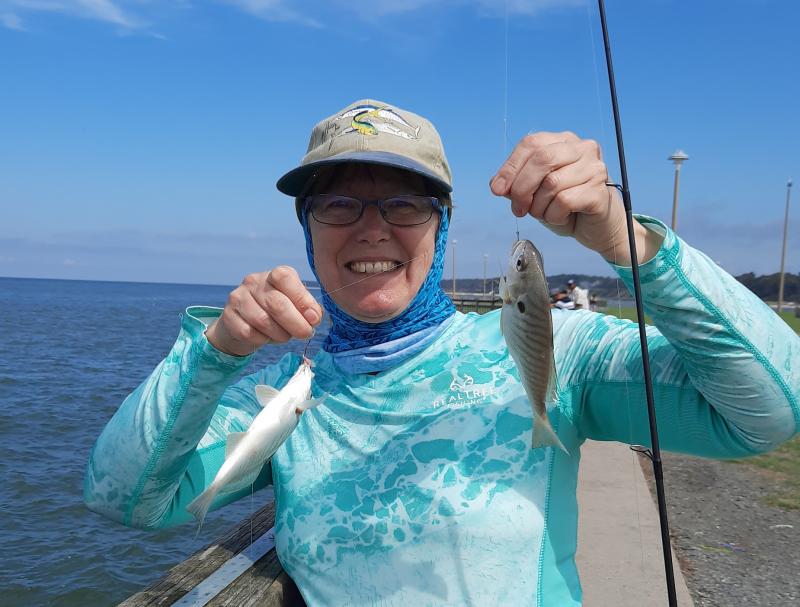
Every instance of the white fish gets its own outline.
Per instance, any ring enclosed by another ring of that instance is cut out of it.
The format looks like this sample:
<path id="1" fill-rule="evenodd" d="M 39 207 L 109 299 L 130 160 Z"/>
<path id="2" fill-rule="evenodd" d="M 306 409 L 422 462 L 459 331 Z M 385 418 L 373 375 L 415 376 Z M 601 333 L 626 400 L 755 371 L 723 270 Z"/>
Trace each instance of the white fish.
<path id="1" fill-rule="evenodd" d="M 386 106 L 366 105 L 360 105 L 342 114 L 339 118 L 346 118 L 364 114 L 368 114 L 374 116 L 376 115 L 382 118 L 395 121 L 412 130 L 417 134 L 421 127 L 414 127 L 392 109 Z"/>
<path id="2" fill-rule="evenodd" d="M 363 134 L 374 135 L 380 131 L 411 140 L 418 139 L 420 126 L 414 127 L 398 114 L 390 108 L 371 105 L 362 105 L 352 109 L 340 115 L 339 118 L 352 118 L 351 128 L 345 130 L 337 136 L 357 131 Z M 387 121 L 396 122 L 411 131 L 410 134 Z"/>
<path id="3" fill-rule="evenodd" d="M 309 360 L 304 358 L 294 375 L 280 391 L 268 385 L 255 385 L 256 396 L 262 409 L 246 432 L 232 433 L 227 436 L 225 460 L 211 484 L 187 506 L 187 510 L 202 523 L 214 498 L 221 493 L 232 493 L 253 484 L 265 463 L 287 439 L 297 426 L 302 413 L 323 401 L 325 396 L 315 399 L 311 398 L 311 385 L 314 374 Z"/>
<path id="4" fill-rule="evenodd" d="M 553 346 L 552 321 L 547 284 L 540 253 L 530 241 L 521 240 L 514 243 L 509 263 L 508 276 L 501 281 L 501 294 L 504 303 L 501 312 L 501 329 L 511 355 L 518 369 L 524 388 L 532 407 L 533 415 L 532 447 L 557 446 L 568 452 L 553 430 L 548 417 L 546 404 L 557 399 L 557 385 Z"/>
<path id="5" fill-rule="evenodd" d="M 411 140 L 418 139 L 417 134 L 420 128 L 417 128 L 414 135 L 409 134 L 395 126 L 391 124 L 387 123 L 375 122 L 372 126 L 377 130 L 398 136 L 407 139 Z"/>

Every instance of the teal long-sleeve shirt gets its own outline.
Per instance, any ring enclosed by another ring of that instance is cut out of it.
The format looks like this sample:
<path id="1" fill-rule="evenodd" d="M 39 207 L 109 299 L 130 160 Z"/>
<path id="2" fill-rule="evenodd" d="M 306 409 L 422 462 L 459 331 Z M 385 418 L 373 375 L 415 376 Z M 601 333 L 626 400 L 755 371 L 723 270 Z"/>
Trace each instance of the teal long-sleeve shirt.
<path id="1" fill-rule="evenodd" d="M 296 431 L 265 466 L 255 488 L 273 483 L 276 497 L 276 547 L 281 561 L 310 605 L 509 605 L 581 606 L 581 590 L 574 559 L 577 537 L 576 487 L 581 444 L 586 438 L 650 444 L 637 326 L 632 323 L 592 312 L 553 310 L 554 342 L 559 401 L 548 415 L 568 454 L 552 449 L 530 449 L 531 408 L 499 330 L 499 313 L 456 315 L 447 330 L 427 349 L 392 369 L 373 375 L 344 375 L 325 351 L 316 356 L 313 395 L 329 394 L 324 403 L 303 415 Z M 643 300 L 654 325 L 647 331 L 661 445 L 663 449 L 716 458 L 739 457 L 768 451 L 793 435 L 800 425 L 800 339 L 771 310 L 735 280 L 656 221 L 639 220 L 666 235 L 658 255 L 640 267 Z M 216 308 L 189 308 L 174 348 L 148 379 L 127 398 L 96 442 L 87 469 L 84 498 L 91 509 L 130 526 L 160 527 L 190 520 L 184 507 L 212 481 L 223 461 L 226 434 L 245 430 L 260 410 L 253 391 L 256 384 L 284 385 L 300 361 L 295 354 L 237 382 L 248 359 L 221 354 L 203 337 L 206 326 L 220 314 Z M 242 496 L 230 493 L 214 501 L 217 508 Z M 617 268 L 622 280 L 630 282 L 630 269 Z"/>

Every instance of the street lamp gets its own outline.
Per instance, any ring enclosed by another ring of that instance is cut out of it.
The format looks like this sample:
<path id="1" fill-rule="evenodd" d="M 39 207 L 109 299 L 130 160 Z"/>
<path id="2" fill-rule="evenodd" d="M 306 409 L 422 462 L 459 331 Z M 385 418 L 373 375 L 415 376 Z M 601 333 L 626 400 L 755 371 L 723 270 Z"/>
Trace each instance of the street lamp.
<path id="1" fill-rule="evenodd" d="M 487 266 L 488 254 L 484 254 L 483 257 L 484 261 L 483 270 L 483 293 L 485 296 L 486 292 L 486 284 Z"/>
<path id="2" fill-rule="evenodd" d="M 677 222 L 677 212 L 679 183 L 679 179 L 681 164 L 689 158 L 687 154 L 682 150 L 678 149 L 668 158 L 675 164 L 674 185 L 673 197 L 672 220 L 671 229 L 676 232 Z"/>
<path id="3" fill-rule="evenodd" d="M 452 243 L 452 289 L 453 297 L 455 297 L 456 291 L 456 250 L 457 240 L 453 240 Z"/>
<path id="4" fill-rule="evenodd" d="M 780 273 L 778 304 L 777 310 L 779 314 L 782 312 L 783 305 L 784 285 L 784 273 L 785 257 L 787 242 L 787 234 L 790 194 L 792 185 L 792 181 L 790 178 L 787 183 L 787 187 L 784 224 L 783 239 Z"/>

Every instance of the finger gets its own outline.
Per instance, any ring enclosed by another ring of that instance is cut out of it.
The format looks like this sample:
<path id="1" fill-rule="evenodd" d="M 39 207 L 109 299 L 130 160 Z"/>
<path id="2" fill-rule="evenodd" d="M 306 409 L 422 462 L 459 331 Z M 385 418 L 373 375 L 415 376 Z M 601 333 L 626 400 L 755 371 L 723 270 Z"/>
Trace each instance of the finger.
<path id="1" fill-rule="evenodd" d="M 223 325 L 225 332 L 233 343 L 236 344 L 237 354 L 242 355 L 248 354 L 254 352 L 263 345 L 270 342 L 271 339 L 245 320 L 235 309 L 239 304 L 237 299 L 237 303 L 232 303 L 226 307 L 217 323 Z"/>
<path id="2" fill-rule="evenodd" d="M 562 191 L 587 183 L 604 184 L 607 179 L 607 172 L 605 164 L 600 161 L 583 156 L 578 162 L 570 164 L 550 173 L 544 177 L 539 188 L 534 192 L 530 214 L 535 218 L 542 219 L 547 208 L 557 194 Z"/>
<path id="3" fill-rule="evenodd" d="M 547 162 L 547 154 L 541 150 L 550 144 L 578 141 L 578 137 L 572 133 L 568 132 L 555 133 L 549 132 L 539 132 L 525 136 L 515 147 L 511 154 L 497 172 L 490 182 L 490 189 L 497 196 L 507 196 L 512 185 L 519 173 L 532 157 L 537 158 L 542 155 L 538 160 L 537 164 L 543 164 Z"/>
<path id="4" fill-rule="evenodd" d="M 245 291 L 235 308 L 235 312 L 242 321 L 251 327 L 259 334 L 263 335 L 268 341 L 276 343 L 285 343 L 293 336 L 286 330 L 277 317 L 272 316 L 259 301 L 258 302 L 250 291 Z M 253 338 L 259 337 L 254 334 Z"/>
<path id="5" fill-rule="evenodd" d="M 547 175 L 560 168 L 577 162 L 580 158 L 580 152 L 573 144 L 564 142 L 556 142 L 539 148 L 528 160 L 526 165 L 517 175 L 510 189 L 509 196 L 512 202 L 512 210 L 519 218 L 529 212 L 533 200 L 533 196 Z"/>
<path id="6" fill-rule="evenodd" d="M 584 212 L 595 207 L 598 201 L 598 193 L 599 189 L 596 184 L 590 182 L 574 187 L 560 191 L 553 199 L 547 207 L 542 218 L 544 222 L 550 225 L 559 226 L 567 225 L 573 214 Z M 607 192 L 600 193 L 607 198 Z"/>
<path id="7" fill-rule="evenodd" d="M 283 293 L 275 289 L 271 289 L 256 298 L 257 303 L 264 311 L 270 322 L 277 325 L 292 337 L 300 339 L 307 339 L 313 336 L 314 328 L 290 299 Z"/>
<path id="8" fill-rule="evenodd" d="M 323 314 L 322 308 L 305 286 L 294 268 L 283 265 L 275 268 L 269 272 L 267 281 L 270 285 L 284 294 L 310 325 L 315 326 L 321 321 Z"/>

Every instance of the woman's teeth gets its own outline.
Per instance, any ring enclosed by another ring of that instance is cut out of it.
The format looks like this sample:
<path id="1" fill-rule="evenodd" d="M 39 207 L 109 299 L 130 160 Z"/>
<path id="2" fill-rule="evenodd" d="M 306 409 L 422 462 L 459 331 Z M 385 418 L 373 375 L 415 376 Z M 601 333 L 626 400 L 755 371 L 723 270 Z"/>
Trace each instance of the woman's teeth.
<path id="1" fill-rule="evenodd" d="M 391 261 L 386 261 L 366 262 L 356 261 L 350 263 L 349 266 L 350 270 L 359 273 L 377 273 L 390 271 L 399 265 L 397 262 Z"/>

